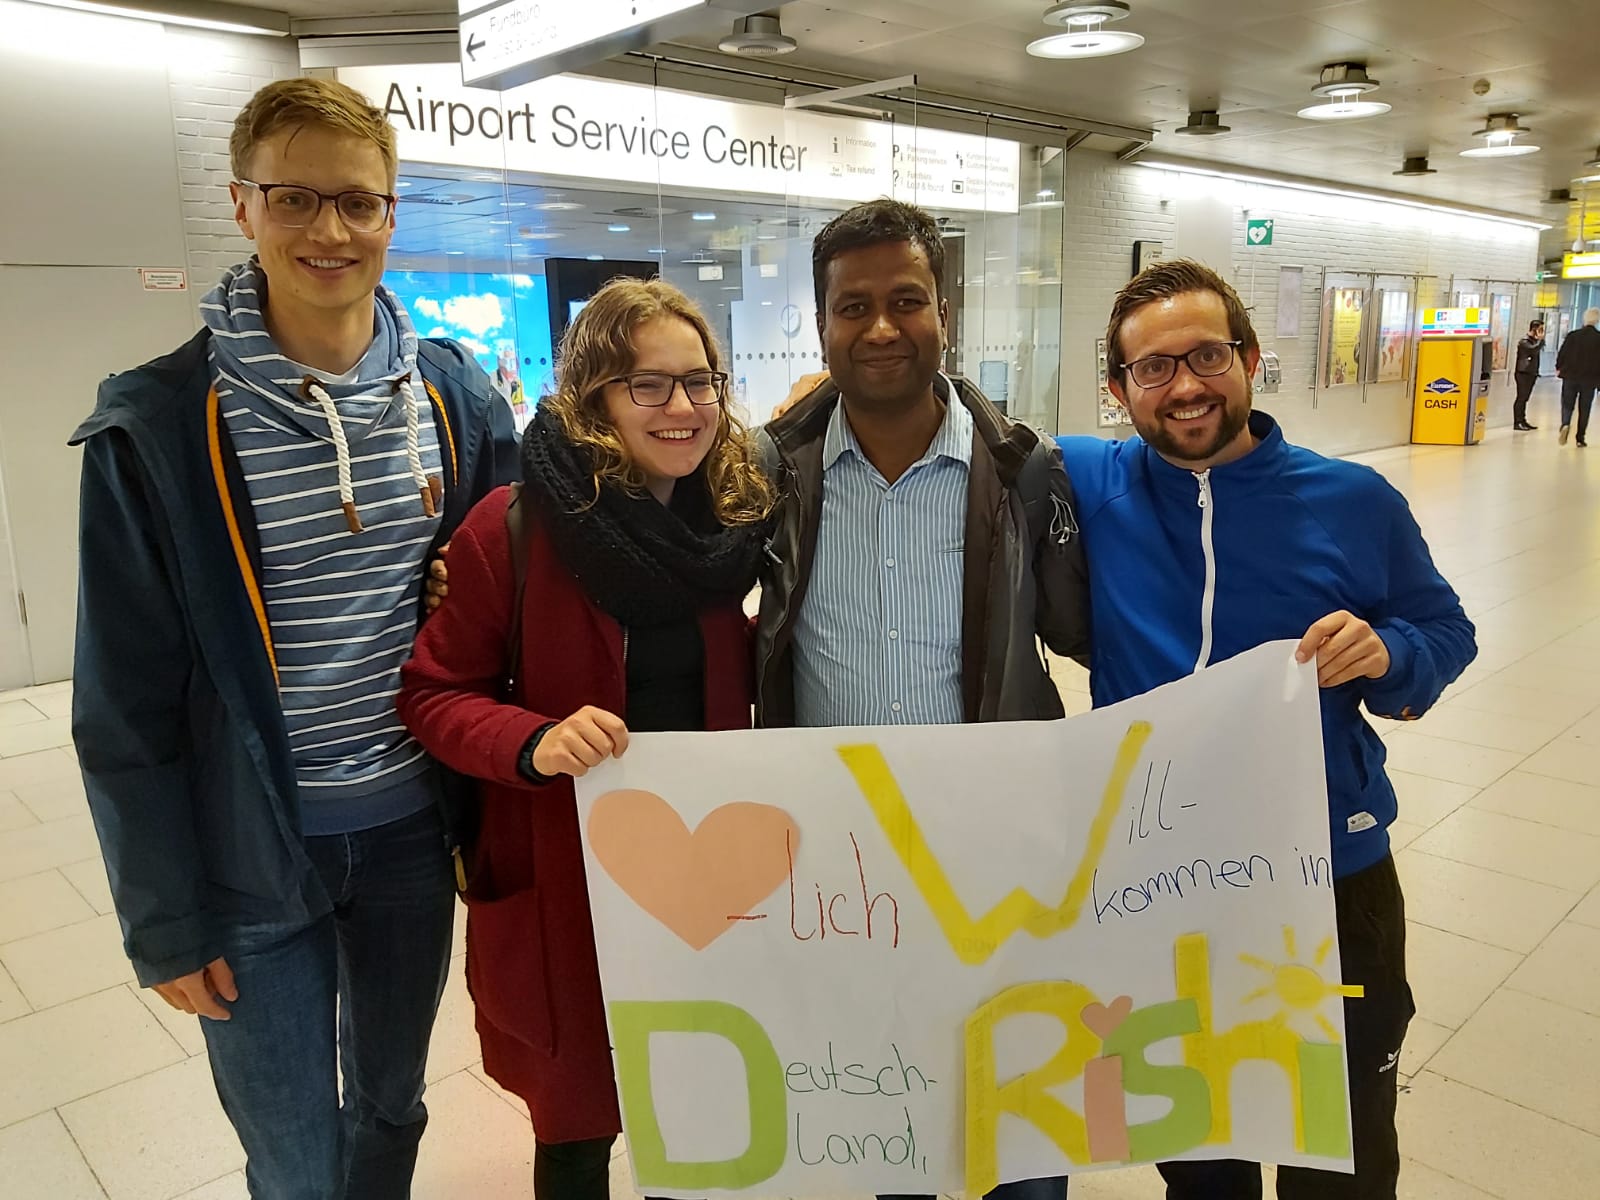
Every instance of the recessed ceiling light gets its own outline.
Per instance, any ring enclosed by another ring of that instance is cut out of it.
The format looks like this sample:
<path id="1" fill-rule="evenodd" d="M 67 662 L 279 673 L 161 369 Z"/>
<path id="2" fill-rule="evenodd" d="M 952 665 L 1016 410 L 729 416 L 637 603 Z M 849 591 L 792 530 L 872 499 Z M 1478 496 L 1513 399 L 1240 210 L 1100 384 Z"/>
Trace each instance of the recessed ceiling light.
<path id="1" fill-rule="evenodd" d="M 1049 188 L 1041 188 L 1036 193 L 1036 199 L 1043 200 L 1053 199 L 1056 194 L 1054 190 Z"/>
<path id="2" fill-rule="evenodd" d="M 1518 113 L 1496 113 L 1489 115 L 1483 128 L 1474 132 L 1473 136 L 1484 140 L 1484 145 L 1460 152 L 1460 156 L 1479 158 L 1522 156 L 1539 152 L 1541 147 L 1531 144 L 1517 142 L 1517 138 L 1532 131 L 1520 125 Z"/>
<path id="3" fill-rule="evenodd" d="M 778 240 L 777 234 L 759 233 L 756 236 L 758 241 L 765 241 Z"/>
<path id="4" fill-rule="evenodd" d="M 559 239 L 562 235 L 556 232 L 534 229 L 530 227 L 523 227 L 518 230 L 518 236 L 526 240 L 535 241 Z"/>
<path id="5" fill-rule="evenodd" d="M 500 182 L 501 178 L 499 175 L 490 173 L 474 173 L 466 176 L 467 180 L 482 182 Z"/>
<path id="6" fill-rule="evenodd" d="M 526 207 L 526 203 L 518 201 L 500 201 L 500 207 L 508 209 L 512 209 Z"/>
<path id="7" fill-rule="evenodd" d="M 488 223 L 493 226 L 508 226 L 512 224 L 511 219 L 501 218 L 494 219 L 490 219 Z"/>
<path id="8" fill-rule="evenodd" d="M 1487 158 L 1523 156 L 1540 152 L 1542 147 L 1532 144 L 1504 143 L 1496 143 L 1485 146 L 1470 149 L 1459 152 L 1461 157 Z"/>
<path id="9" fill-rule="evenodd" d="M 625 224 L 617 223 L 608 225 L 608 232 L 617 233 L 625 233 L 631 231 L 631 226 Z"/>
<path id="10" fill-rule="evenodd" d="M 646 254 L 657 255 L 661 255 L 667 252 L 663 247 L 654 247 L 646 250 Z"/>
<path id="11" fill-rule="evenodd" d="M 1328 121 L 1361 119 L 1390 112 L 1392 107 L 1384 102 L 1359 100 L 1359 97 L 1378 88 L 1379 82 L 1369 77 L 1364 63 L 1330 63 L 1322 69 L 1318 84 L 1311 89 L 1313 95 L 1326 98 L 1326 102 L 1297 110 L 1297 116 L 1303 119 Z"/>
<path id="12" fill-rule="evenodd" d="M 1042 17 L 1046 24 L 1065 28 L 1066 32 L 1045 36 L 1029 43 L 1025 49 L 1030 56 L 1054 59 L 1089 58 L 1113 55 L 1133 50 L 1144 44 L 1144 38 L 1138 34 L 1104 29 L 1107 23 L 1123 19 L 1129 14 L 1129 5 L 1123 0 L 1101 0 L 1092 4 L 1069 0 L 1047 10 Z"/>
<path id="13" fill-rule="evenodd" d="M 740 289 L 739 285 L 729 285 L 725 284 L 721 289 L 725 291 L 739 291 Z"/>
<path id="14" fill-rule="evenodd" d="M 407 188 L 413 186 L 412 181 L 404 180 L 399 180 L 396 185 L 399 188 Z"/>
<path id="15" fill-rule="evenodd" d="M 1186 135 L 1215 135 L 1230 132 L 1232 128 L 1222 124 L 1217 109 L 1209 110 L 1193 110 L 1189 112 L 1186 124 L 1175 129 L 1175 133 Z"/>
<path id="16" fill-rule="evenodd" d="M 466 251 L 457 249 L 455 250 L 447 250 L 445 254 L 452 256 L 457 256 L 464 255 Z"/>
<path id="17" fill-rule="evenodd" d="M 594 262 L 604 261 L 604 256 L 599 254 L 591 254 L 586 256 L 586 260 Z"/>
<path id="18" fill-rule="evenodd" d="M 584 206 L 580 203 L 568 201 L 547 201 L 533 206 L 539 211 L 555 212 L 579 210 Z"/>
<path id="19" fill-rule="evenodd" d="M 699 222 L 705 222 L 717 220 L 715 212 L 696 212 L 691 215 L 693 220 Z"/>
<path id="20" fill-rule="evenodd" d="M 1393 172 L 1394 176 L 1409 177 L 1425 176 L 1436 173 L 1435 169 L 1430 168 L 1427 155 L 1405 157 L 1401 168 Z"/>
<path id="21" fill-rule="evenodd" d="M 1304 119 L 1329 121 L 1358 119 L 1380 115 L 1391 111 L 1391 106 L 1385 102 L 1355 100 L 1352 95 L 1339 96 L 1325 103 L 1300 109 L 1296 115 Z"/>

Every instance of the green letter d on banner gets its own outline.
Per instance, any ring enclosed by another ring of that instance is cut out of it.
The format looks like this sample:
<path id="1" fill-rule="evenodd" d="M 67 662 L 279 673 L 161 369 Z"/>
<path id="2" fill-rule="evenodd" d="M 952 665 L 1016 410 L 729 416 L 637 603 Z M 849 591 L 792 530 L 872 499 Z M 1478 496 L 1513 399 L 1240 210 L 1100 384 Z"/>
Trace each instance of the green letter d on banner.
<path id="1" fill-rule="evenodd" d="M 719 1001 L 616 1001 L 609 1005 L 619 1091 L 629 1140 L 628 1147 L 640 1186 L 700 1192 L 749 1188 L 772 1177 L 783 1167 L 787 1154 L 787 1113 L 783 1069 L 774 1047 L 762 1027 L 744 1009 Z M 737 1048 L 745 1065 L 751 1135 L 748 1149 L 737 1158 L 715 1162 L 676 1162 L 668 1158 L 653 1099 L 649 1040 L 654 1033 L 706 1034 L 723 1038 Z"/>

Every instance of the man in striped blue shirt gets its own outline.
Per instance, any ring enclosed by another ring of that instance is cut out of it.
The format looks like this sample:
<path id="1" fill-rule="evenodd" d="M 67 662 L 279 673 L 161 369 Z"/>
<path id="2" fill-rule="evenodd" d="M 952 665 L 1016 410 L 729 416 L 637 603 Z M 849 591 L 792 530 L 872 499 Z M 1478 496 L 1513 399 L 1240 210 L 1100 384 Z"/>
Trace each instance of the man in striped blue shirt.
<path id="1" fill-rule="evenodd" d="M 1084 656 L 1088 649 L 1087 575 L 1068 481 L 1054 447 L 1008 419 L 973 386 L 940 373 L 948 329 L 948 305 L 942 294 L 946 252 L 936 224 L 926 211 L 884 199 L 852 209 L 830 223 L 812 244 L 818 321 L 831 379 L 766 427 L 765 461 L 780 487 L 757 631 L 758 723 L 767 727 L 952 723 L 1061 717 L 1064 709 L 1038 649 L 1040 638 L 1062 655 Z M 1060 1200 L 1068 1183 L 1059 1177 L 1003 1185 L 990 1195 L 1008 1200 Z"/>
<path id="2" fill-rule="evenodd" d="M 237 221 L 258 255 L 230 271 L 200 305 L 206 328 L 181 350 L 102 384 L 96 411 L 73 438 L 84 445 L 74 735 L 127 949 L 139 979 L 176 1008 L 200 1015 L 218 1095 L 246 1150 L 250 1194 L 264 1200 L 400 1200 L 407 1195 L 427 1114 L 421 1100 L 429 1037 L 448 968 L 454 903 L 449 802 L 462 785 L 435 766 L 399 722 L 393 702 L 419 619 L 424 566 L 476 501 L 517 470 L 509 414 L 480 368 L 456 345 L 418 341 L 403 307 L 380 283 L 394 222 L 396 143 L 383 113 L 342 83 L 296 78 L 264 87 L 237 117 L 231 144 Z"/>

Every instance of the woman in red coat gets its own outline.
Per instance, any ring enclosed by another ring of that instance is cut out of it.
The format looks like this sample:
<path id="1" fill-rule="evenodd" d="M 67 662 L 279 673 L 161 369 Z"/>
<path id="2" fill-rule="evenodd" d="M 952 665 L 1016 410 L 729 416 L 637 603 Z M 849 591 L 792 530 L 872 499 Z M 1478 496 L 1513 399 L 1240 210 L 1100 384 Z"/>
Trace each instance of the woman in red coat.
<path id="1" fill-rule="evenodd" d="M 399 700 L 400 714 L 421 743 L 447 766 L 482 780 L 482 824 L 468 874 L 467 970 L 486 1071 L 528 1103 L 536 1136 L 535 1189 L 541 1200 L 601 1200 L 608 1192 L 609 1158 L 620 1124 L 572 781 L 609 756 L 625 752 L 629 731 L 733 729 L 751 724 L 752 676 L 742 600 L 753 585 L 771 498 L 747 433 L 726 405 L 727 382 L 712 332 L 692 301 L 663 281 L 615 280 L 597 293 L 563 337 L 556 393 L 542 400 L 523 440 L 523 489 L 501 489 L 479 504 L 452 538 L 449 600 L 423 625 Z M 517 583 L 505 513 L 509 502 L 525 505 L 526 573 L 519 648 L 509 697 L 506 675 Z"/>

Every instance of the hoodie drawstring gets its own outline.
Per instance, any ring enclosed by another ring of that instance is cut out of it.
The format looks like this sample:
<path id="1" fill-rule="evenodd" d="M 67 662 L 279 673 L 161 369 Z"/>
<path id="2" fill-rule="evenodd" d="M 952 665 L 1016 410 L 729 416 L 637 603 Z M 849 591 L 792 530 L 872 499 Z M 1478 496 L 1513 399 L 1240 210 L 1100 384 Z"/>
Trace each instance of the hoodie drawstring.
<path id="1" fill-rule="evenodd" d="M 356 534 L 364 531 L 355 506 L 348 440 L 332 396 L 312 376 L 306 376 L 301 385 L 302 396 L 318 404 L 327 420 L 336 451 L 338 486 L 341 505 L 351 533 Z"/>
<path id="2" fill-rule="evenodd" d="M 406 426 L 405 433 L 407 458 L 413 481 L 420 493 L 425 513 L 430 518 L 437 516 L 437 506 L 442 496 L 442 480 L 438 477 L 428 477 L 422 465 L 419 446 L 419 406 L 411 380 L 411 376 L 408 372 L 396 383 L 396 393 L 404 393 Z"/>
<path id="3" fill-rule="evenodd" d="M 364 530 L 355 502 L 348 440 L 332 396 L 315 378 L 306 375 L 299 390 L 302 397 L 317 404 L 328 423 L 336 454 L 339 498 L 351 534 L 358 534 Z M 404 401 L 406 453 L 409 470 L 421 496 L 424 512 L 430 518 L 437 516 L 439 502 L 442 496 L 442 479 L 427 475 L 422 464 L 419 443 L 419 419 L 418 404 L 408 373 L 396 382 L 395 391 Z"/>

